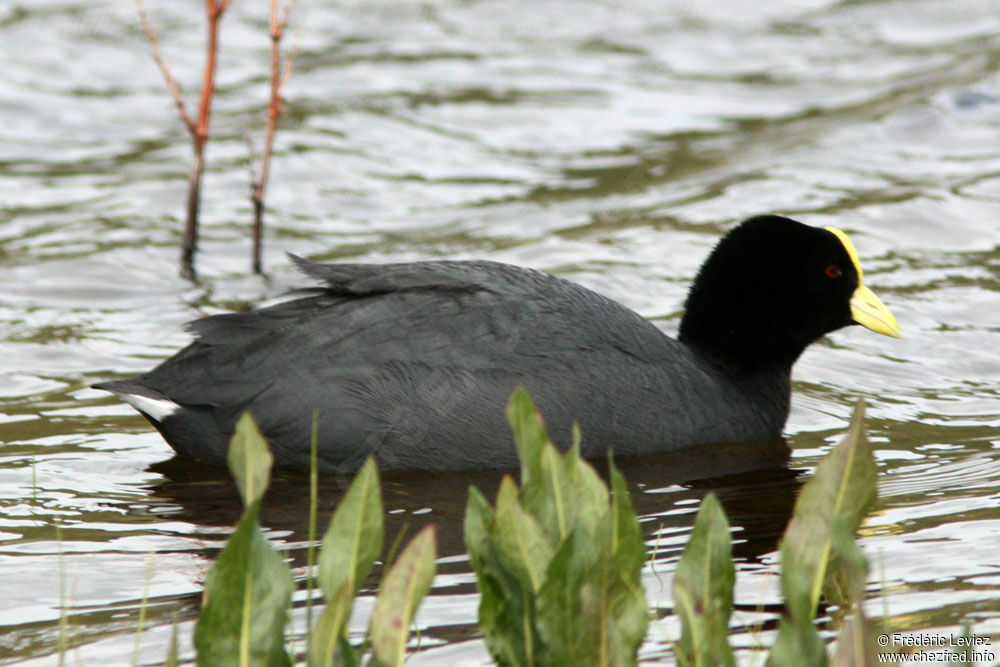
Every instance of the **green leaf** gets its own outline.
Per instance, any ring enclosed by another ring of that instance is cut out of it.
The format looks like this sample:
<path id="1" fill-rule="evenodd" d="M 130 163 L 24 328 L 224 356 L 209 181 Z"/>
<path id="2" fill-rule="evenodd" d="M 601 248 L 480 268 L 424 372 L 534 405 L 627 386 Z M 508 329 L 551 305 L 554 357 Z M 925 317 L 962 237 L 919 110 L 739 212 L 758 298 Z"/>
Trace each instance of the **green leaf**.
<path id="1" fill-rule="evenodd" d="M 178 667 L 179 663 L 178 652 L 178 625 L 176 621 L 172 627 L 168 647 L 168 653 L 163 663 L 162 667 Z"/>
<path id="2" fill-rule="evenodd" d="M 471 488 L 465 518 L 465 539 L 481 596 L 479 611 L 480 628 L 494 661 L 502 665 L 634 665 L 637 651 L 648 625 L 648 612 L 639 576 L 645 557 L 645 546 L 623 477 L 613 470 L 614 500 L 595 469 L 580 457 L 580 430 L 574 426 L 572 447 L 562 455 L 549 440 L 535 406 L 521 388 L 512 397 L 507 411 L 521 458 L 521 488 L 509 477 L 502 479 L 494 511 L 480 493 Z"/>
<path id="3" fill-rule="evenodd" d="M 405 658 L 409 628 L 417 608 L 429 590 L 436 570 L 436 527 L 430 524 L 420 531 L 408 544 L 384 578 L 376 598 L 370 628 L 372 647 L 376 658 L 383 665 L 402 665 Z"/>
<path id="4" fill-rule="evenodd" d="M 576 501 L 574 497 L 575 490 L 567 473 L 563 459 L 551 443 L 543 447 L 539 459 L 538 474 L 529 485 L 523 486 L 520 495 L 523 507 L 540 522 L 546 534 L 556 543 L 566 538 L 576 521 Z"/>
<path id="5" fill-rule="evenodd" d="M 314 410 L 313 414 L 310 443 L 310 461 L 309 476 L 310 482 L 308 523 L 307 532 L 306 583 L 306 622 L 307 642 L 306 653 L 311 656 L 314 652 L 311 645 L 313 622 L 313 589 L 316 582 L 315 569 L 318 497 L 318 411 Z"/>
<path id="6" fill-rule="evenodd" d="M 498 665 L 523 665 L 538 661 L 536 651 L 539 646 L 534 627 L 531 622 L 533 611 L 527 590 L 512 580 L 505 580 L 491 570 L 477 576 L 477 586 L 481 594 L 479 613 L 479 626 L 488 649 Z"/>
<path id="7" fill-rule="evenodd" d="M 538 628 L 545 645 L 543 653 L 548 664 L 633 665 L 648 625 L 648 609 L 639 576 L 645 559 L 645 546 L 623 477 L 611 463 L 612 481 L 616 491 L 609 507 L 607 490 L 597 477 L 590 465 L 580 460 L 576 452 L 572 450 L 565 455 L 565 463 L 572 468 L 579 487 L 572 496 L 574 504 L 586 497 L 591 506 L 588 518 L 593 520 L 577 522 L 552 559 L 545 573 L 543 586 L 538 595 Z M 590 488 L 590 495 L 579 490 Z"/>
<path id="8" fill-rule="evenodd" d="M 265 538 L 258 523 L 261 502 L 259 498 L 250 504 L 216 561 L 206 576 L 202 610 L 195 627 L 195 641 L 198 665 L 238 665 L 245 667 L 252 665 L 290 665 L 290 660 L 284 649 L 284 632 L 294 584 L 286 563 Z"/>
<path id="9" fill-rule="evenodd" d="M 581 458 L 578 439 L 571 448 L 562 455 L 573 494 L 576 518 L 588 535 L 596 536 L 599 531 L 607 531 L 612 527 L 607 522 L 610 505 L 608 489 L 592 465 Z"/>
<path id="10" fill-rule="evenodd" d="M 639 574 L 647 556 L 646 548 L 637 516 L 633 507 L 625 478 L 615 466 L 613 458 L 609 457 L 609 466 L 612 488 L 612 502 L 613 538 L 612 551 L 616 563 L 625 578 L 638 580 Z"/>
<path id="11" fill-rule="evenodd" d="M 868 566 L 852 540 L 865 513 L 874 503 L 877 493 L 877 467 L 864 431 L 864 404 L 858 403 L 849 430 L 844 438 L 819 464 L 813 477 L 803 487 L 780 545 L 781 561 L 781 585 L 785 600 L 785 611 L 768 664 L 826 665 L 827 659 L 823 643 L 813 623 L 821 594 L 825 593 L 832 601 L 849 604 L 851 600 L 845 592 L 858 588 L 858 581 L 864 582 Z"/>
<path id="12" fill-rule="evenodd" d="M 521 464 L 521 486 L 527 487 L 535 483 L 540 474 L 540 463 L 543 446 L 549 441 L 542 419 L 531 397 L 523 387 L 518 387 L 514 391 L 508 404 L 507 413 L 508 421 L 512 429 Z"/>
<path id="13" fill-rule="evenodd" d="M 501 665 L 523 665 L 529 663 L 529 655 L 533 655 L 533 629 L 525 626 L 524 619 L 529 617 L 531 612 L 525 608 L 525 588 L 520 585 L 516 577 L 506 569 L 494 550 L 492 534 L 495 513 L 485 498 L 475 487 L 470 487 L 464 523 L 464 537 L 470 560 L 476 575 L 478 588 L 480 592 L 479 625 L 488 649 L 496 662 Z"/>
<path id="14" fill-rule="evenodd" d="M 728 640 L 728 625 L 733 606 L 733 590 L 735 574 L 732 558 L 730 528 L 723 509 L 714 494 L 709 493 L 702 501 L 692 532 L 678 563 L 673 584 L 674 606 L 682 622 L 681 640 L 675 644 L 675 651 L 680 665 L 734 665 L 734 659 Z"/>
<path id="15" fill-rule="evenodd" d="M 613 521 L 611 553 L 608 562 L 614 569 L 615 576 L 611 593 L 608 617 L 610 624 L 610 652 L 611 664 L 634 664 L 640 646 L 647 632 L 649 620 L 649 611 L 641 581 L 641 573 L 647 554 L 638 519 L 633 507 L 624 476 L 614 465 L 613 459 L 609 457 L 609 467 L 612 485 L 612 500 L 611 517 Z"/>
<path id="16" fill-rule="evenodd" d="M 567 465 L 547 435 L 542 419 L 530 397 L 522 388 L 517 388 L 511 398 L 508 409 L 508 418 L 513 429 L 522 466 L 520 499 L 524 508 L 540 522 L 546 534 L 557 543 L 569 534 L 576 520 L 577 501 L 573 497 L 575 490 L 572 481 L 567 474 Z M 574 426 L 574 440 L 577 446 L 579 442 L 579 429 Z"/>
<path id="17" fill-rule="evenodd" d="M 548 662 L 555 665 L 598 664 L 599 644 L 599 630 L 586 615 L 587 611 L 584 607 L 584 590 L 588 577 L 593 577 L 600 560 L 599 548 L 581 527 L 577 526 L 569 536 L 563 541 L 548 567 L 544 584 L 538 595 L 537 622 L 539 634 L 545 645 Z"/>
<path id="18" fill-rule="evenodd" d="M 537 593 L 540 589 L 544 579 L 544 573 L 555 552 L 555 547 L 537 519 L 524 509 L 519 500 L 516 485 L 509 476 L 504 476 L 498 493 L 495 518 L 491 534 L 497 552 L 509 569 L 530 592 Z"/>
<path id="19" fill-rule="evenodd" d="M 351 599 L 356 594 L 370 572 L 383 547 L 384 536 L 383 511 L 377 467 L 373 458 L 369 458 L 358 472 L 344 497 L 338 505 L 324 535 L 319 556 L 319 570 L 318 577 L 325 596 L 328 600 L 335 598 L 345 582 Z"/>
<path id="20" fill-rule="evenodd" d="M 871 624 L 865 616 L 863 605 L 859 604 L 855 608 L 855 612 L 840 629 L 835 653 L 830 663 L 831 667 L 866 667 L 880 663 Z M 859 601 L 863 593 L 863 588 L 859 588 L 851 595 Z M 893 662 L 884 664 L 897 664 Z"/>
<path id="21" fill-rule="evenodd" d="M 639 581 L 638 572 L 634 578 L 627 578 L 620 572 L 613 559 L 607 562 L 612 571 L 609 575 L 610 585 L 602 621 L 607 629 L 605 642 L 607 647 L 608 665 L 636 665 L 638 651 L 648 628 L 649 614 L 644 591 Z"/>
<path id="22" fill-rule="evenodd" d="M 345 579 L 334 595 L 327 598 L 327 605 L 312 632 L 309 647 L 308 664 L 312 667 L 330 667 L 343 664 L 356 664 L 360 661 L 357 654 L 346 639 L 346 627 L 349 620 L 353 604 L 353 596 L 348 583 Z"/>
<path id="23" fill-rule="evenodd" d="M 490 532 L 494 517 L 493 511 L 488 502 L 478 489 L 470 486 L 463 527 L 464 539 L 471 563 L 477 573 L 485 569 L 486 559 L 490 549 Z"/>
<path id="24" fill-rule="evenodd" d="M 969 667 L 975 663 L 975 659 L 970 657 L 968 649 L 959 653 L 959 655 L 949 662 L 949 667 Z M 972 625 L 970 620 L 967 618 L 963 620 L 961 637 L 963 638 L 965 646 L 977 646 L 972 639 Z M 998 664 L 999 663 L 994 663 L 994 667 Z M 973 650 L 973 655 L 977 652 Z"/>
<path id="25" fill-rule="evenodd" d="M 846 436 L 818 466 L 814 475 L 804 486 L 795 505 L 793 515 L 781 542 L 782 586 L 787 602 L 794 612 L 812 619 L 826 582 L 833 554 L 833 524 L 840 519 L 852 534 L 857 530 L 865 513 L 875 502 L 877 468 L 864 432 L 864 405 L 859 403 Z"/>
<path id="26" fill-rule="evenodd" d="M 548 568 L 545 583 L 538 597 L 538 619 L 539 633 L 545 644 L 544 654 L 547 664 L 622 666 L 635 664 L 638 649 L 645 635 L 648 623 L 648 612 L 644 592 L 638 579 L 638 569 L 627 579 L 610 550 L 610 530 L 602 541 L 596 543 L 579 524 L 569 538 L 565 540 Z"/>
<path id="27" fill-rule="evenodd" d="M 854 532 L 842 517 L 834 518 L 832 529 L 832 548 L 831 567 L 825 587 L 827 598 L 844 610 L 854 610 L 854 614 L 840 629 L 837 649 L 831 664 L 843 667 L 863 667 L 877 664 L 877 653 L 872 628 L 864 613 L 863 603 L 865 586 L 869 569 L 867 560 L 855 542 Z"/>
<path id="28" fill-rule="evenodd" d="M 309 660 L 311 665 L 330 665 L 357 658 L 346 639 L 347 626 L 352 611 L 354 598 L 370 572 L 383 547 L 384 535 L 383 512 L 378 471 L 374 458 L 369 458 L 358 472 L 344 497 L 337 506 L 324 535 L 319 555 L 318 577 L 327 605 L 311 635 Z"/>
<path id="29" fill-rule="evenodd" d="M 830 562 L 824 587 L 824 595 L 829 602 L 849 611 L 854 605 L 863 601 L 863 595 L 869 569 L 867 560 L 855 541 L 854 527 L 849 527 L 844 517 L 835 517 L 831 526 L 831 547 Z"/>
<path id="30" fill-rule="evenodd" d="M 228 464 L 244 504 L 247 507 L 262 498 L 268 486 L 273 459 L 268 447 L 266 440 L 249 412 L 244 412 L 237 423 L 235 432 L 231 440 L 228 453 Z"/>
<path id="31" fill-rule="evenodd" d="M 780 621 L 776 638 L 765 664 L 772 667 L 783 667 L 787 665 L 800 665 L 804 667 L 821 667 L 827 665 L 827 656 L 824 643 L 811 621 L 792 620 L 791 616 L 785 615 Z"/>

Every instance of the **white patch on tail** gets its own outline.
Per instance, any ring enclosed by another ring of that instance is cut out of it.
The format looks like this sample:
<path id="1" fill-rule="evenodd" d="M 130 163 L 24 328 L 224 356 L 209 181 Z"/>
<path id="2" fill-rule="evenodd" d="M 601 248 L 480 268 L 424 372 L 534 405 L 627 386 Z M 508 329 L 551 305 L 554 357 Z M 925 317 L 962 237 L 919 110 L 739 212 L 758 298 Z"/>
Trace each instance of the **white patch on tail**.
<path id="1" fill-rule="evenodd" d="M 158 399 L 136 394 L 120 394 L 121 398 L 136 409 L 148 415 L 157 421 L 161 422 L 168 417 L 180 410 L 180 405 L 168 399 Z"/>

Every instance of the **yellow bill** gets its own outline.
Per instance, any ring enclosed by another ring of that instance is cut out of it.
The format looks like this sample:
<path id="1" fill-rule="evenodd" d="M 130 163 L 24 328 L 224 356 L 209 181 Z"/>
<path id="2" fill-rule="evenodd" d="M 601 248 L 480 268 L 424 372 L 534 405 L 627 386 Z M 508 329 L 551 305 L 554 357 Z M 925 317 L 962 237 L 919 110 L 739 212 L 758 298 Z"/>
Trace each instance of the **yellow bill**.
<path id="1" fill-rule="evenodd" d="M 901 334 L 900 328 L 894 316 L 875 294 L 866 286 L 862 284 L 855 289 L 850 301 L 850 306 L 853 320 L 859 324 L 877 333 L 899 338 Z"/>
<path id="2" fill-rule="evenodd" d="M 842 231 L 833 227 L 824 228 L 834 234 L 844 246 L 856 270 L 859 283 L 850 300 L 850 307 L 853 320 L 857 323 L 877 333 L 899 338 L 902 333 L 895 317 L 876 295 L 863 282 L 863 273 L 855 247 L 847 235 Z"/>

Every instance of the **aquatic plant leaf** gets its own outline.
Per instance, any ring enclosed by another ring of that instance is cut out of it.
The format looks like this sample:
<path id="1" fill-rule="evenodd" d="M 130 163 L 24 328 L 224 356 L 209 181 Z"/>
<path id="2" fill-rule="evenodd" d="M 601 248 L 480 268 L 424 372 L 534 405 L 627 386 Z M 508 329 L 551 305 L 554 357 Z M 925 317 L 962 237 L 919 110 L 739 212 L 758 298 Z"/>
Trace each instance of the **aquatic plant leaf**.
<path id="1" fill-rule="evenodd" d="M 833 528 L 835 521 L 841 520 L 852 535 L 858 528 L 865 513 L 875 501 L 877 468 L 864 431 L 864 405 L 858 404 L 849 430 L 844 438 L 819 464 L 812 478 L 804 485 L 796 502 L 792 517 L 781 541 L 782 586 L 787 605 L 797 614 L 813 618 L 828 575 L 833 553 Z"/>
<path id="2" fill-rule="evenodd" d="M 463 529 L 464 540 L 472 566 L 477 572 L 486 567 L 486 561 L 490 546 L 489 532 L 495 515 L 487 500 L 477 488 L 470 486 L 468 492 L 468 499 L 464 518 Z"/>
<path id="3" fill-rule="evenodd" d="M 733 606 L 733 592 L 735 573 L 732 557 L 730 527 L 724 511 L 714 494 L 709 493 L 702 501 L 692 532 L 678 563 L 673 583 L 674 607 L 682 622 L 682 636 L 674 646 L 679 665 L 734 665 L 734 659 L 728 640 L 728 625 Z"/>
<path id="4" fill-rule="evenodd" d="M 840 627 L 837 650 L 830 664 L 848 666 L 863 666 L 879 664 L 874 633 L 870 622 L 865 616 L 863 606 L 865 586 L 869 569 L 867 560 L 855 541 L 855 529 L 842 517 L 835 517 L 831 529 L 831 558 L 823 593 L 827 600 L 845 610 L 853 610 L 853 615 Z"/>
<path id="5" fill-rule="evenodd" d="M 765 664 L 769 667 L 783 667 L 787 665 L 793 665 L 805 667 L 823 667 L 829 663 L 824 643 L 811 620 L 800 620 L 797 616 L 794 621 L 792 617 L 785 615 L 779 623 L 778 632 Z"/>
<path id="6" fill-rule="evenodd" d="M 266 539 L 258 523 L 261 500 L 250 503 L 219 556 L 206 576 L 202 609 L 195 627 L 195 643 L 198 665 L 212 666 L 217 665 L 290 665 L 290 660 L 284 649 L 284 632 L 294 584 L 288 566 Z"/>
<path id="7" fill-rule="evenodd" d="M 648 611 L 643 590 L 638 581 L 638 570 L 632 579 L 624 578 L 620 564 L 611 553 L 611 531 L 606 531 L 599 543 L 579 524 L 571 535 L 562 543 L 547 572 L 545 583 L 538 597 L 538 620 L 539 634 L 545 644 L 545 664 L 562 665 L 593 665 L 614 666 L 635 664 L 637 651 L 645 635 L 648 623 Z"/>
<path id="8" fill-rule="evenodd" d="M 863 595 L 869 569 L 867 560 L 855 541 L 855 526 L 849 526 L 844 516 L 834 517 L 831 527 L 831 545 L 830 560 L 823 589 L 823 594 L 827 601 L 849 611 L 854 605 L 863 601 Z"/>
<path id="9" fill-rule="evenodd" d="M 377 466 L 373 458 L 369 458 L 356 475 L 347 492 L 336 508 L 323 537 L 318 560 L 318 577 L 327 605 L 310 636 L 309 665 L 355 664 L 360 658 L 346 639 L 346 632 L 356 594 L 366 579 L 381 552 L 384 541 L 383 508 Z"/>
<path id="10" fill-rule="evenodd" d="M 875 638 L 871 623 L 867 618 L 862 604 L 857 604 L 854 610 L 854 614 L 841 626 L 838 636 L 836 650 L 829 664 L 833 667 L 867 667 L 879 664 L 898 664 L 894 661 L 890 663 L 880 662 L 876 647 Z M 863 599 L 864 589 L 864 581 L 848 596 L 859 602 Z"/>
<path id="11" fill-rule="evenodd" d="M 544 585 L 538 596 L 538 620 L 539 632 L 546 645 L 545 655 L 548 664 L 635 665 L 637 652 L 648 627 L 648 609 L 639 577 L 647 553 L 623 477 L 610 461 L 612 484 L 615 492 L 609 501 L 607 489 L 589 464 L 579 458 L 578 449 L 574 447 L 564 455 L 564 461 L 574 474 L 574 501 L 581 505 L 579 517 L 569 537 L 562 541 L 546 572 Z"/>
<path id="12" fill-rule="evenodd" d="M 410 541 L 383 579 L 376 599 L 369 630 L 373 652 L 377 660 L 384 665 L 398 666 L 404 663 L 409 629 L 418 606 L 429 590 L 436 571 L 436 526 L 430 525 L 424 528 Z"/>
<path id="13" fill-rule="evenodd" d="M 178 651 L 178 625 L 176 621 L 172 626 L 170 638 L 168 644 L 168 653 L 163 663 L 162 667 L 178 667 L 179 663 Z"/>
<path id="14" fill-rule="evenodd" d="M 556 543 L 566 538 L 576 521 L 577 503 L 574 497 L 576 490 L 567 473 L 566 464 L 555 448 L 550 445 L 543 447 L 539 458 L 538 475 L 533 477 L 530 484 L 522 485 L 520 497 L 524 509 L 538 520 L 546 534 Z"/>
<path id="15" fill-rule="evenodd" d="M 316 583 L 316 564 L 315 560 L 318 549 L 316 544 L 319 484 L 318 445 L 318 411 L 314 409 L 313 413 L 310 442 L 309 493 L 309 504 L 307 534 L 306 567 L 306 607 L 307 657 L 314 653 L 311 645 L 313 622 L 313 607 L 314 601 L 313 588 Z"/>
<path id="16" fill-rule="evenodd" d="M 346 578 L 335 594 L 327 598 L 327 604 L 311 634 L 309 645 L 308 664 L 312 667 L 331 667 L 335 665 L 356 664 L 360 661 L 356 651 L 347 640 L 346 629 L 353 605 L 353 594 L 350 588 L 350 583 Z"/>
<path id="17" fill-rule="evenodd" d="M 550 664 L 635 665 L 637 652 L 648 627 L 648 611 L 643 590 L 636 582 L 624 579 L 616 563 L 606 550 L 597 551 L 583 531 L 575 531 L 556 555 L 540 595 L 538 605 L 538 622 L 540 635 L 546 644 L 544 654 Z"/>
<path id="18" fill-rule="evenodd" d="M 507 412 L 508 421 L 511 426 L 521 465 L 521 486 L 525 487 L 535 483 L 540 474 L 540 462 L 543 446 L 550 441 L 540 415 L 532 399 L 526 390 L 519 386 L 514 391 L 508 403 Z"/>
<path id="19" fill-rule="evenodd" d="M 491 536 L 498 554 L 512 573 L 519 579 L 521 584 L 535 594 L 539 591 L 544 580 L 544 574 L 555 552 L 555 548 L 551 539 L 545 532 L 538 520 L 523 508 L 519 499 L 516 484 L 509 476 L 504 476 L 497 497 L 496 509 Z"/>
<path id="20" fill-rule="evenodd" d="M 609 456 L 609 468 L 612 490 L 611 502 L 612 506 L 612 551 L 615 561 L 624 577 L 637 579 L 647 556 L 646 548 L 638 518 L 635 512 L 624 476 L 615 466 L 613 458 Z"/>
<path id="21" fill-rule="evenodd" d="M 370 572 L 383 547 L 384 537 L 383 508 L 377 466 L 373 458 L 369 458 L 358 472 L 345 495 L 336 508 L 323 538 L 318 560 L 319 566 L 318 579 L 328 601 L 336 598 L 346 581 L 348 598 L 353 599 Z"/>
<path id="22" fill-rule="evenodd" d="M 854 536 L 866 512 L 874 503 L 877 493 L 877 467 L 864 431 L 864 403 L 858 403 L 848 432 L 840 443 L 820 462 L 813 477 L 804 485 L 796 502 L 792 518 L 781 541 L 781 586 L 785 601 L 785 610 L 768 664 L 826 665 L 827 659 L 823 643 L 813 623 L 821 593 L 840 603 L 850 603 L 843 591 L 857 589 L 857 581 L 867 575 L 867 565 L 854 544 Z"/>
<path id="23" fill-rule="evenodd" d="M 602 647 L 601 657 L 607 656 L 607 664 L 612 666 L 636 664 L 638 651 L 648 629 L 649 613 L 644 590 L 639 582 L 638 572 L 634 578 L 626 578 L 618 571 L 608 573 L 609 587 L 602 610 Z M 616 570 L 617 566 L 614 559 L 607 561 L 609 569 Z"/>
<path id="24" fill-rule="evenodd" d="M 522 464 L 521 488 L 509 477 L 502 480 L 494 511 L 479 492 L 471 488 L 465 518 L 465 539 L 481 596 L 479 612 L 480 628 L 492 657 L 501 665 L 549 664 L 632 665 L 648 624 L 648 611 L 638 575 L 645 560 L 645 547 L 623 477 L 612 468 L 617 497 L 613 498 L 594 468 L 580 457 L 580 431 L 574 427 L 573 445 L 561 455 L 545 434 L 543 423 L 525 391 L 517 390 L 507 408 Z"/>
<path id="25" fill-rule="evenodd" d="M 611 554 L 608 563 L 613 569 L 607 616 L 610 665 L 634 664 L 640 646 L 647 632 L 649 620 L 649 611 L 640 577 L 647 554 L 638 518 L 633 507 L 625 478 L 614 465 L 613 459 L 609 455 L 609 468 L 612 486 L 611 506 L 612 532 Z"/>
<path id="26" fill-rule="evenodd" d="M 588 534 L 594 534 L 611 526 L 605 523 L 610 520 L 607 514 L 610 507 L 608 489 L 593 466 L 580 456 L 579 441 L 575 441 L 571 448 L 563 454 L 568 479 L 574 492 L 575 514 L 577 521 Z"/>
<path id="27" fill-rule="evenodd" d="M 228 451 L 228 464 L 246 508 L 263 497 L 269 483 L 273 457 L 269 450 L 266 440 L 249 412 L 244 412 L 237 423 Z"/>
<path id="28" fill-rule="evenodd" d="M 480 628 L 489 651 L 497 665 L 522 665 L 540 662 L 539 652 L 543 647 L 537 636 L 534 621 L 534 602 L 527 590 L 516 584 L 506 588 L 501 585 L 500 579 L 491 574 L 478 577 L 477 585 L 483 598 L 480 608 Z"/>
<path id="29" fill-rule="evenodd" d="M 552 664 L 597 664 L 597 628 L 588 622 L 584 605 L 584 591 L 588 576 L 592 577 L 600 559 L 600 548 L 581 526 L 576 526 L 570 535 L 563 541 L 548 567 L 544 584 L 539 592 L 537 606 L 537 622 L 539 635 L 545 644 L 548 661 Z"/>
<path id="30" fill-rule="evenodd" d="M 514 392 L 508 408 L 508 416 L 514 432 L 522 465 L 520 499 L 524 508 L 540 522 L 546 534 L 556 543 L 567 537 L 575 521 L 578 503 L 572 496 L 575 492 L 573 481 L 567 474 L 570 465 L 554 446 L 548 436 L 541 417 L 530 397 L 522 388 Z M 574 448 L 578 458 L 579 429 L 574 426 Z"/>
<path id="31" fill-rule="evenodd" d="M 495 513 L 485 498 L 475 487 L 470 487 L 464 522 L 464 539 L 477 580 L 477 587 L 480 593 L 479 626 L 488 649 L 498 665 L 523 665 L 528 663 L 538 642 L 534 640 L 532 625 L 522 622 L 526 617 L 530 618 L 534 612 L 524 607 L 530 602 L 527 590 L 505 566 L 494 549 L 492 533 Z"/>

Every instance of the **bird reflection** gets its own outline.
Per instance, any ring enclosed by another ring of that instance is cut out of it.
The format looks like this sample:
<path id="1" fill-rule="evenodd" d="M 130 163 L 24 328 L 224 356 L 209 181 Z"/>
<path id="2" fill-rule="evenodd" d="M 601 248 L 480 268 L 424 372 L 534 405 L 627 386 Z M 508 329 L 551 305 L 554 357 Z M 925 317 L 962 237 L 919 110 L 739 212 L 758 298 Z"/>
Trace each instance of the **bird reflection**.
<path id="1" fill-rule="evenodd" d="M 761 442 L 702 445 L 670 453 L 617 458 L 614 463 L 625 476 L 648 543 L 654 544 L 659 533 L 687 533 L 693 523 L 698 500 L 713 491 L 722 503 L 731 525 L 739 529 L 734 537 L 734 556 L 749 560 L 774 550 L 792 511 L 800 481 L 798 471 L 788 468 L 789 449 L 783 438 Z M 387 550 L 399 534 L 414 535 L 427 524 L 438 525 L 438 553 L 442 558 L 465 555 L 462 527 L 469 486 L 475 486 L 491 501 L 495 496 L 504 472 L 494 470 L 454 472 L 389 471 L 381 475 Z M 234 525 L 242 512 L 239 496 L 226 469 L 177 457 L 150 467 L 165 479 L 154 491 L 155 498 L 170 508 L 171 517 L 200 526 L 212 527 Z M 275 469 L 260 519 L 294 566 L 305 566 L 309 509 L 309 474 L 295 469 Z M 351 476 L 321 475 L 319 482 L 317 533 L 321 538 L 330 517 L 350 484 Z M 452 558 L 439 565 L 439 571 L 469 572 L 467 560 Z M 594 461 L 596 469 L 607 479 L 607 461 Z"/>

